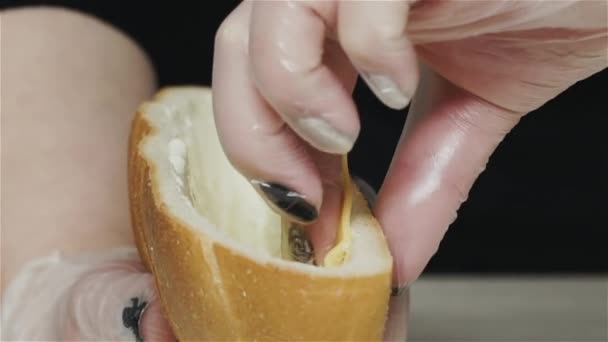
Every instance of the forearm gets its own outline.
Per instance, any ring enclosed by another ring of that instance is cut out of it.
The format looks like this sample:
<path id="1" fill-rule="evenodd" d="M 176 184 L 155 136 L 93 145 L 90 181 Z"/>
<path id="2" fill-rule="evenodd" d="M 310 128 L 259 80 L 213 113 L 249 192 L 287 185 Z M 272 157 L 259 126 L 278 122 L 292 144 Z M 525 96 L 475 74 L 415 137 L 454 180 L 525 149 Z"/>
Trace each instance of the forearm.
<path id="1" fill-rule="evenodd" d="M 126 164 L 127 142 L 130 120 L 138 104 L 154 92 L 154 73 L 143 53 L 121 33 L 94 19 L 66 10 L 30 8 L 2 12 L 2 270 L 2 292 L 27 261 L 59 251 L 66 253 L 97 250 L 132 244 L 128 208 Z"/>

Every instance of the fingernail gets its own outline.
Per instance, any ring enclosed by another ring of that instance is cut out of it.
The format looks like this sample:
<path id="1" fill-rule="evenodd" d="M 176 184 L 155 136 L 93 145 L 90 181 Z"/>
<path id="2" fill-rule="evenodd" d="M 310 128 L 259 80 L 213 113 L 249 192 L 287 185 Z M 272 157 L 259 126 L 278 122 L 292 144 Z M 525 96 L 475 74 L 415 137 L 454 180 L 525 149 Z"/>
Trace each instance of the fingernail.
<path id="1" fill-rule="evenodd" d="M 353 146 L 356 137 L 352 137 L 339 131 L 324 119 L 317 117 L 305 117 L 296 120 L 295 125 L 299 134 L 303 135 L 308 142 L 317 148 L 327 153 L 332 153 L 343 154 L 349 152 Z"/>
<path id="2" fill-rule="evenodd" d="M 317 209 L 305 199 L 305 196 L 282 185 L 276 183 L 253 180 L 251 182 L 262 195 L 268 204 L 274 209 L 288 216 L 297 222 L 304 224 L 310 223 L 317 219 L 318 215 Z"/>
<path id="3" fill-rule="evenodd" d="M 147 302 L 142 300 L 140 304 L 140 299 L 136 297 L 131 298 L 131 306 L 125 306 L 122 312 L 122 318 L 123 324 L 126 328 L 131 330 L 135 336 L 136 341 L 140 342 L 143 341 L 139 328 L 140 328 L 140 321 L 143 316 L 143 313 L 147 305 Z"/>
<path id="4" fill-rule="evenodd" d="M 409 287 L 409 285 L 406 285 L 402 287 L 393 287 L 391 292 L 391 296 L 396 297 L 401 295 L 407 291 Z"/>
<path id="5" fill-rule="evenodd" d="M 375 205 L 377 195 L 375 190 L 371 187 L 371 185 L 361 178 L 357 176 L 353 176 L 353 179 L 359 188 L 360 191 L 367 202 L 369 207 L 373 209 Z"/>
<path id="6" fill-rule="evenodd" d="M 393 109 L 404 109 L 410 103 L 410 97 L 405 94 L 399 87 L 397 83 L 393 81 L 390 77 L 383 75 L 367 73 L 368 72 L 360 72 L 361 77 L 362 77 L 374 93 L 384 104 Z"/>
<path id="7" fill-rule="evenodd" d="M 284 226 L 282 233 L 282 250 L 284 256 L 298 262 L 310 264 L 314 263 L 314 249 L 310 240 L 308 237 L 304 227 L 297 224 L 291 224 L 289 223 Z"/>

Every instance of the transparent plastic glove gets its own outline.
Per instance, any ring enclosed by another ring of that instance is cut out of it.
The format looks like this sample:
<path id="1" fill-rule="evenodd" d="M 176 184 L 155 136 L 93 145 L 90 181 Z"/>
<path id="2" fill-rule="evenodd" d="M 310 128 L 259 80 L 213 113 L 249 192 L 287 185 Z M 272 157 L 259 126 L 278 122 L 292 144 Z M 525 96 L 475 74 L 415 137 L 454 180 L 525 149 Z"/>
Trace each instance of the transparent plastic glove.
<path id="1" fill-rule="evenodd" d="M 18 275 L 3 295 L 1 341 L 176 341 L 161 311 L 156 292 L 152 275 L 146 272 L 134 250 L 117 250 L 102 254 L 73 256 L 68 258 L 57 255 L 31 262 Z M 408 306 L 408 294 L 391 298 L 391 309 L 385 341 L 405 341 Z M 375 195 L 369 186 L 358 179 L 360 185 L 372 191 L 365 194 L 373 202 Z"/>
<path id="2" fill-rule="evenodd" d="M 516 1 L 411 0 L 407 1 L 244 1 L 225 19 L 216 36 L 213 76 L 214 110 L 222 145 L 232 163 L 261 190 L 275 209 L 307 224 L 318 260 L 334 242 L 340 205 L 340 190 L 335 181 L 339 174 L 339 155 L 351 150 L 361 128 L 352 92 L 356 80 L 359 75 L 382 102 L 391 108 L 403 109 L 411 102 L 409 116 L 389 171 L 379 192 L 375 212 L 385 232 L 395 261 L 393 285 L 399 289 L 416 280 L 434 253 L 462 203 L 496 147 L 524 115 L 542 105 L 575 83 L 608 67 L 608 2 L 579 0 L 547 1 Z"/>
<path id="3" fill-rule="evenodd" d="M 161 312 L 152 275 L 145 271 L 134 250 L 119 250 L 95 255 L 76 255 L 68 258 L 57 255 L 34 261 L 24 268 L 3 295 L 2 312 L 2 341 L 58 341 L 62 340 L 75 341 L 170 341 L 175 340 L 169 327 Z"/>

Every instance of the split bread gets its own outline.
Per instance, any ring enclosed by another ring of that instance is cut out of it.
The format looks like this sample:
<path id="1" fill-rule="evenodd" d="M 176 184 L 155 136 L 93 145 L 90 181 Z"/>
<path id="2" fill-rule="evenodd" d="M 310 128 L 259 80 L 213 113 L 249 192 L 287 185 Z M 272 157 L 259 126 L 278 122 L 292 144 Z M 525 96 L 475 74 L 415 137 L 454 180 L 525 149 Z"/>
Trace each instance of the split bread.
<path id="1" fill-rule="evenodd" d="M 178 340 L 183 341 L 367 341 L 382 340 L 390 295 L 392 260 L 384 235 L 359 190 L 353 183 L 348 182 L 349 214 L 340 226 L 344 259 L 327 266 L 294 261 L 284 254 L 286 223 L 264 201 L 249 182 L 233 168 L 222 149 L 214 123 L 211 88 L 195 86 L 175 86 L 164 89 L 140 107 L 134 118 L 129 144 L 129 185 L 130 207 L 137 248 L 146 267 L 154 275 L 164 311 Z"/>

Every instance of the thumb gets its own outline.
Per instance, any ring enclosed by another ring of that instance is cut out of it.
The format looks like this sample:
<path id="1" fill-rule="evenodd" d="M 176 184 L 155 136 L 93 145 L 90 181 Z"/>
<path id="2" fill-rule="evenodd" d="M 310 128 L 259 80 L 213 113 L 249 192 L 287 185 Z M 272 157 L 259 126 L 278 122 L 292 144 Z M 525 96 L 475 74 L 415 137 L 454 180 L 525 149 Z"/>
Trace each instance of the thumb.
<path id="1" fill-rule="evenodd" d="M 402 289 L 417 278 L 436 251 L 449 225 L 455 220 L 458 208 L 466 200 L 469 191 L 479 174 L 483 171 L 490 156 L 504 137 L 516 124 L 522 115 L 499 108 L 453 85 L 438 75 L 427 72 L 419 85 L 418 96 L 413 101 L 409 116 L 384 184 L 379 192 L 375 211 L 384 229 L 395 261 L 394 286 Z"/>
<path id="2" fill-rule="evenodd" d="M 60 327 L 66 340 L 100 340 L 171 341 L 175 340 L 170 327 L 163 315 L 152 275 L 147 273 L 139 261 L 129 260 L 121 260 L 104 264 L 85 273 L 72 287 L 60 313 L 64 320 Z"/>

